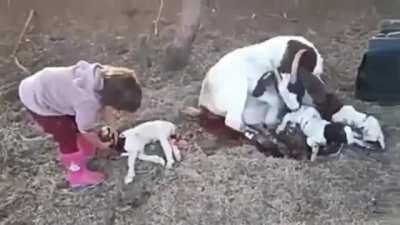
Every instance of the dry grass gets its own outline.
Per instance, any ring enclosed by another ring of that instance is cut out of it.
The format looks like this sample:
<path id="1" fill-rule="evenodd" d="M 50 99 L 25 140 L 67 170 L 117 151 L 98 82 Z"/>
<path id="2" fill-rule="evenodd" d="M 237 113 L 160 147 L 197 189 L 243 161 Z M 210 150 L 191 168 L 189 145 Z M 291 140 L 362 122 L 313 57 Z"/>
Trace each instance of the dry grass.
<path id="1" fill-rule="evenodd" d="M 135 224 L 280 224 L 285 225 L 366 224 L 396 224 L 396 194 L 399 190 L 397 169 L 385 157 L 347 150 L 341 160 L 325 161 L 313 163 L 267 158 L 257 152 L 253 146 L 233 146 L 230 141 L 220 140 L 200 130 L 196 123 L 183 118 L 179 111 L 185 107 L 195 105 L 201 81 L 207 69 L 229 50 L 247 44 L 267 35 L 257 30 L 243 31 L 241 36 L 224 36 L 205 31 L 198 36 L 189 64 L 183 71 L 164 73 L 159 66 L 163 44 L 167 35 L 160 28 L 160 37 L 149 42 L 153 51 L 147 52 L 153 66 L 149 68 L 137 66 L 134 60 L 140 58 L 137 43 L 131 44 L 132 40 L 116 40 L 114 34 L 100 28 L 96 30 L 90 40 L 80 32 L 87 28 L 72 22 L 64 32 L 67 37 L 63 42 L 55 44 L 43 36 L 28 34 L 29 38 L 34 41 L 37 49 L 20 49 L 20 55 L 31 68 L 38 69 L 46 65 L 69 64 L 81 58 L 134 68 L 144 86 L 144 99 L 142 108 L 134 115 L 127 115 L 120 125 L 130 127 L 136 120 L 167 119 L 177 123 L 192 147 L 183 152 L 184 161 L 168 172 L 154 164 L 140 163 L 136 171 L 140 171 L 132 184 L 128 186 L 123 185 L 123 176 L 126 172 L 125 159 L 111 161 L 97 160 L 92 163 L 106 172 L 110 178 L 102 185 L 93 189 L 82 191 L 72 191 L 67 188 L 56 157 L 55 145 L 47 138 L 30 139 L 39 133 L 26 122 L 25 112 L 20 110 L 21 106 L 11 94 L 11 104 L 1 104 L 0 129 L 0 225 L 33 224 L 43 225 L 90 224 L 112 225 Z M 362 45 L 360 35 L 368 29 L 363 27 L 359 33 L 353 33 L 343 42 L 337 42 L 326 36 L 308 37 L 319 45 L 324 53 L 331 52 L 326 56 L 329 70 L 348 75 L 347 68 L 354 66 L 362 49 L 353 49 L 348 46 Z M 392 133 L 390 147 L 397 148 L 399 132 L 392 120 L 384 121 Z M 17 80 L 17 67 L 0 67 L 2 73 L 10 74 L 6 79 Z M 333 86 L 344 87 L 353 77 L 348 76 L 346 80 L 331 79 Z M 382 109 L 382 117 L 388 118 L 394 114 Z M 121 56 L 121 48 L 132 49 Z M 348 33 L 351 27 L 347 27 L 342 33 Z M 0 85 L 10 82 L 4 78 Z M 270 32 L 267 36 L 274 36 L 277 32 Z M 391 160 L 397 156 L 391 151 Z M 349 97 L 349 92 L 341 92 Z"/>

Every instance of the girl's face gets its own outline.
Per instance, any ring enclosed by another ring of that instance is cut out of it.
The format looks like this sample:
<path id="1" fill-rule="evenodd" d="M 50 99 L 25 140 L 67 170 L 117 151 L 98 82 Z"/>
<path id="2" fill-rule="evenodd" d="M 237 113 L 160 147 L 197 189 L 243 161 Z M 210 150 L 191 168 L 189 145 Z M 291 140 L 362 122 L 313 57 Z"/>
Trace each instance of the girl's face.
<path id="1" fill-rule="evenodd" d="M 107 106 L 104 108 L 103 115 L 103 119 L 104 119 L 106 123 L 111 124 L 109 125 L 113 124 L 120 119 L 122 115 L 121 111 L 115 109 L 109 106 Z"/>

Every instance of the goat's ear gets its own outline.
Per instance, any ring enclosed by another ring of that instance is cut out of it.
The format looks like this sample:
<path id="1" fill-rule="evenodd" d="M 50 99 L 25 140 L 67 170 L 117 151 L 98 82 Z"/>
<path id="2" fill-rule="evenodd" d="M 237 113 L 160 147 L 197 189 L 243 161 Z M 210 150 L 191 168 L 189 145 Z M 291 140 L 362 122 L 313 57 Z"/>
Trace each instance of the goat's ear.
<path id="1" fill-rule="evenodd" d="M 320 78 L 313 74 L 309 71 L 301 67 L 300 67 L 298 71 L 299 74 L 302 74 L 298 77 L 300 78 L 304 88 L 309 94 L 315 103 L 318 104 L 324 103 L 327 99 L 327 91 L 326 87 L 324 83 Z"/>
<path id="2" fill-rule="evenodd" d="M 265 91 L 267 86 L 273 84 L 275 79 L 274 76 L 273 72 L 269 71 L 269 72 L 264 73 L 259 79 L 252 93 L 252 94 L 254 97 L 258 97 L 262 96 Z"/>

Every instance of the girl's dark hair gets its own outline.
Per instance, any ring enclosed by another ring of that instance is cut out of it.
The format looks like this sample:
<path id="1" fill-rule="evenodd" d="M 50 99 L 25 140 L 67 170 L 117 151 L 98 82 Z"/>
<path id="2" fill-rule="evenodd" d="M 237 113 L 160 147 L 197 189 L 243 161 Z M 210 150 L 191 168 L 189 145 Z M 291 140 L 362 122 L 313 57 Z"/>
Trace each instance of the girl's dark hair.
<path id="1" fill-rule="evenodd" d="M 116 109 L 130 112 L 134 112 L 140 107 L 142 98 L 142 92 L 140 84 L 136 77 L 135 72 L 131 70 L 125 68 L 121 68 L 108 66 L 104 66 L 102 70 L 103 84 L 103 89 L 98 92 L 100 96 L 102 104 L 106 106 L 110 106 Z"/>

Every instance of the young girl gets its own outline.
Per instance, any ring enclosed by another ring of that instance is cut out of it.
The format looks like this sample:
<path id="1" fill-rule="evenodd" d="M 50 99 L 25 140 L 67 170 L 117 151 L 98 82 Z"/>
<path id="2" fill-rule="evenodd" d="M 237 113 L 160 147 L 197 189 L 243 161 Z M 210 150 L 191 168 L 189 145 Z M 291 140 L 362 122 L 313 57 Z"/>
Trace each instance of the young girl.
<path id="1" fill-rule="evenodd" d="M 88 170 L 86 161 L 94 155 L 95 148 L 102 149 L 108 148 L 111 143 L 102 143 L 95 130 L 96 122 L 99 116 L 103 115 L 106 122 L 111 122 L 120 110 L 134 112 L 140 107 L 142 95 L 141 88 L 133 70 L 103 65 L 96 63 L 89 63 L 81 60 L 77 64 L 66 67 L 48 67 L 23 80 L 19 87 L 19 97 L 34 119 L 46 132 L 52 135 L 59 146 L 63 166 L 66 171 L 68 181 L 71 187 L 94 185 L 101 183 L 105 178 L 102 173 Z"/>

